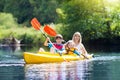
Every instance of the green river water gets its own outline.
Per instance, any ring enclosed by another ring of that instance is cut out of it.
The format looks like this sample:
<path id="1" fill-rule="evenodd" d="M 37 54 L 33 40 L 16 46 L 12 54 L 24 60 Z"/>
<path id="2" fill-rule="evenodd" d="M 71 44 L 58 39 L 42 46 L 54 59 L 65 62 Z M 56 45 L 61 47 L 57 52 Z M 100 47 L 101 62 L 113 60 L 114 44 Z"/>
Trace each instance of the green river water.
<path id="1" fill-rule="evenodd" d="M 120 80 L 120 54 L 119 47 L 115 48 L 115 49 L 113 48 L 112 50 L 108 48 L 107 50 L 100 48 L 100 47 L 93 50 L 92 51 L 89 47 L 89 51 L 95 55 L 95 58 L 91 59 L 92 60 L 76 61 L 67 62 L 57 63 L 52 63 L 34 64 L 25 64 L 23 57 L 23 52 L 26 51 L 36 52 L 35 51 L 39 48 L 31 50 L 33 49 L 21 48 L 16 48 L 14 49 L 8 46 L 3 46 L 5 47 L 0 47 L 0 80 Z"/>

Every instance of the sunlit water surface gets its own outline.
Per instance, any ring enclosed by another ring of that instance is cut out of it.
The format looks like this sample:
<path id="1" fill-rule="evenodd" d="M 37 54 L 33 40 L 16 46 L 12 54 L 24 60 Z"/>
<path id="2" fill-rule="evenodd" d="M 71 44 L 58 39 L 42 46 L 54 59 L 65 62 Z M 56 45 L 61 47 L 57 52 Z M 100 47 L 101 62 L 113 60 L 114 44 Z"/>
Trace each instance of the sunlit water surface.
<path id="1" fill-rule="evenodd" d="M 23 52 L 22 50 L 12 51 L 7 49 L 5 50 L 1 48 L 0 49 L 0 80 L 120 80 L 120 53 L 118 52 L 108 52 L 110 53 L 102 52 L 95 52 L 95 58 L 94 58 L 90 60 L 78 61 L 74 61 L 58 63 L 53 63 L 35 64 L 25 64 L 24 60 L 23 59 Z"/>

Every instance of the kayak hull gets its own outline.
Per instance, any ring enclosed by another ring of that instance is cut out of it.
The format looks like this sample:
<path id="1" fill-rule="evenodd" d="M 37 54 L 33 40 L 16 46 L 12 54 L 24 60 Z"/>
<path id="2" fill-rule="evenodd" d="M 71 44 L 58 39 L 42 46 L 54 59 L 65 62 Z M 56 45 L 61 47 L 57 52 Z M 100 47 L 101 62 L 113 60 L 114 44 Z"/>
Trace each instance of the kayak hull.
<path id="1" fill-rule="evenodd" d="M 55 54 L 48 52 L 40 52 L 36 53 L 24 52 L 24 61 L 28 64 L 33 64 L 46 63 L 60 62 L 67 61 L 72 61 L 81 60 L 85 60 L 86 58 L 85 58 L 82 56 L 80 56 L 80 57 L 74 54 L 68 55 L 65 54 L 61 56 L 58 54 L 57 53 Z M 90 59 L 92 58 L 92 55 L 88 55 L 90 56 L 87 56 L 87 59 Z"/>

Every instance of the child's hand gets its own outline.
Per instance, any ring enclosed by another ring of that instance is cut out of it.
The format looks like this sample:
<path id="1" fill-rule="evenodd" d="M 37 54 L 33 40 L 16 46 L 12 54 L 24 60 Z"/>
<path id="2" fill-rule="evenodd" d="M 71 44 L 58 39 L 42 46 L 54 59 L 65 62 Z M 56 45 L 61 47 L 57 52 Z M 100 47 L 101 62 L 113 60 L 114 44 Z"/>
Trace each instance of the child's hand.
<path id="1" fill-rule="evenodd" d="M 48 41 L 50 41 L 50 39 L 51 38 L 47 37 L 44 43 L 44 46 L 48 46 Z"/>
<path id="2" fill-rule="evenodd" d="M 50 38 L 48 37 L 47 36 L 46 41 L 50 41 Z"/>
<path id="3" fill-rule="evenodd" d="M 62 51 L 56 51 L 58 52 L 61 57 L 62 55 Z"/>

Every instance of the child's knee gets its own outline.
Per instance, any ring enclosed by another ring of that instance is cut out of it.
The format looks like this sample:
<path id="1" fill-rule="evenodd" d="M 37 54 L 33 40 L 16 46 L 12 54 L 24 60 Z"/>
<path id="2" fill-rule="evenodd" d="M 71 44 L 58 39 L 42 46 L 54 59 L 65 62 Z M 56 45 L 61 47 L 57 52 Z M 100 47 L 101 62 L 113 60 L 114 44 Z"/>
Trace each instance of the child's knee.
<path id="1" fill-rule="evenodd" d="M 39 52 L 45 52 L 45 51 L 42 47 L 41 49 L 40 47 Z"/>
<path id="2" fill-rule="evenodd" d="M 51 53 L 55 53 L 55 49 L 52 47 L 51 46 L 50 51 Z"/>

